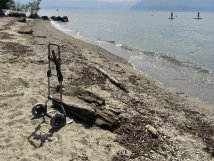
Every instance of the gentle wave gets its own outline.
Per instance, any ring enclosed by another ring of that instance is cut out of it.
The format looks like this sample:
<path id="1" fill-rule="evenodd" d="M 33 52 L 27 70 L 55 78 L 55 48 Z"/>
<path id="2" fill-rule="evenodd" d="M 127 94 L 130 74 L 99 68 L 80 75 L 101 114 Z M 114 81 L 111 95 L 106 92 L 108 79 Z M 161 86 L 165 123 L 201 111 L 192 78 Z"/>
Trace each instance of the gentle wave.
<path id="1" fill-rule="evenodd" d="M 178 59 L 175 57 L 168 54 L 161 53 L 149 51 L 145 51 L 140 49 L 131 47 L 127 45 L 125 45 L 121 43 L 119 43 L 113 40 L 111 41 L 101 41 L 103 40 L 96 41 L 95 39 L 94 43 L 99 42 L 104 42 L 112 44 L 117 47 L 122 48 L 122 49 L 130 51 L 138 55 L 144 54 L 150 56 L 152 56 L 159 59 L 163 59 L 164 61 L 188 68 L 194 69 L 198 71 L 199 72 L 207 74 L 212 74 L 213 72 L 209 70 L 204 68 L 204 67 L 199 66 L 190 62 L 186 62 Z M 65 28 L 58 23 L 53 21 L 51 21 L 51 24 L 56 28 L 68 34 L 73 34 L 71 35 L 77 38 L 79 38 L 80 34 L 79 32 L 75 33 L 75 36 L 71 31 L 73 30 L 67 29 Z M 133 61 L 132 59 L 129 61 Z M 136 58 L 135 60 L 137 60 Z"/>
<path id="2" fill-rule="evenodd" d="M 75 32 L 73 30 L 66 28 L 61 25 L 60 24 L 60 23 L 53 21 L 51 21 L 51 25 L 55 27 L 57 29 L 69 35 L 71 35 L 76 38 L 79 38 L 80 36 L 80 32 L 79 31 Z"/>
<path id="3" fill-rule="evenodd" d="M 105 41 L 112 44 L 113 44 L 117 47 L 124 48 L 122 49 L 128 50 L 134 52 L 138 52 L 138 53 L 142 52 L 143 54 L 143 51 L 139 49 L 130 47 L 126 45 L 119 43 L 118 43 L 115 41 Z"/>
<path id="4" fill-rule="evenodd" d="M 126 45 L 120 44 L 122 43 L 118 43 L 115 41 L 105 41 L 107 42 L 115 45 L 116 46 L 126 50 L 128 50 L 137 54 L 142 54 L 142 53 L 146 55 L 155 57 L 159 59 L 163 59 L 163 60 L 168 62 L 171 63 L 181 66 L 194 69 L 198 71 L 199 72 L 205 73 L 208 74 L 212 74 L 213 72 L 207 69 L 204 69 L 204 67 L 199 66 L 190 62 L 186 62 L 178 59 L 175 57 L 168 54 L 161 53 L 149 51 L 144 51 L 140 49 L 136 48 L 133 48 Z"/>
<path id="5" fill-rule="evenodd" d="M 212 74 L 212 71 L 208 70 L 209 69 L 204 69 L 204 67 L 201 67 L 197 65 L 190 62 L 188 62 L 182 61 L 172 56 L 165 54 L 166 55 L 162 54 L 159 54 L 159 57 L 169 62 L 173 63 L 177 65 L 183 66 L 185 67 L 194 69 L 199 71 L 200 72 L 208 74 Z"/>
<path id="6" fill-rule="evenodd" d="M 61 25 L 58 23 L 54 21 L 49 21 L 51 22 L 51 26 L 52 25 L 57 29 L 62 30 L 63 29 Z"/>

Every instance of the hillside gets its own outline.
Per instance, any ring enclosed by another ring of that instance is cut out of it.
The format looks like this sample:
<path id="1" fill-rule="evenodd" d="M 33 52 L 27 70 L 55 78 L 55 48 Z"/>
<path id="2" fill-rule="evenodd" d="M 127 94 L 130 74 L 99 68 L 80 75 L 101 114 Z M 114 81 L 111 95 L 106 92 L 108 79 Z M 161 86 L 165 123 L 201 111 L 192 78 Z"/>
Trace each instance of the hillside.
<path id="1" fill-rule="evenodd" d="M 183 0 L 141 0 L 141 1 L 134 5 L 131 9 L 134 10 L 149 10 L 166 11 L 199 11 L 197 10 L 204 11 L 214 11 L 214 1 L 212 0 L 187 0 L 189 1 Z"/>

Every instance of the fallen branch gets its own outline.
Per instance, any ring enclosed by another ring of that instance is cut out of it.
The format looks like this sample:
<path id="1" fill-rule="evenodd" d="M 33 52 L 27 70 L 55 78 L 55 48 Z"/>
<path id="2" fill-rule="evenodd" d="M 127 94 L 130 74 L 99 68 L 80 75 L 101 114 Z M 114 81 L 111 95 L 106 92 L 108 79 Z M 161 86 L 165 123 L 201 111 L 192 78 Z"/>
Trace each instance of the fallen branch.
<path id="1" fill-rule="evenodd" d="M 46 38 L 48 36 L 33 36 L 31 37 L 42 38 Z"/>
<path id="2" fill-rule="evenodd" d="M 33 34 L 33 30 L 32 29 L 29 31 L 18 31 L 19 34 L 28 34 L 32 35 Z"/>
<path id="3" fill-rule="evenodd" d="M 126 88 L 124 84 L 120 83 L 117 79 L 109 75 L 106 71 L 101 68 L 97 66 L 94 66 L 95 69 L 101 73 L 106 77 L 115 85 L 119 88 L 127 93 L 129 93 L 128 89 Z"/>

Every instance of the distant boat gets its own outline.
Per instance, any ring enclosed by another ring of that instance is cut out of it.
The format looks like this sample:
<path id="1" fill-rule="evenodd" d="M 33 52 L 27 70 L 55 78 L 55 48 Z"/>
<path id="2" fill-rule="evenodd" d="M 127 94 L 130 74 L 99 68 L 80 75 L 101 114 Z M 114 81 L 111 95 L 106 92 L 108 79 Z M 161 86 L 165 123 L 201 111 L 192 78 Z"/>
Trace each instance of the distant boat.
<path id="1" fill-rule="evenodd" d="M 173 12 L 171 12 L 171 14 L 169 18 L 171 20 L 175 19 L 173 16 Z"/>
<path id="2" fill-rule="evenodd" d="M 58 7 L 56 10 L 57 11 L 59 11 Z"/>
<path id="3" fill-rule="evenodd" d="M 200 12 L 198 10 L 197 17 L 193 18 L 194 19 L 199 19 L 197 20 L 202 19 L 204 19 L 200 17 Z"/>

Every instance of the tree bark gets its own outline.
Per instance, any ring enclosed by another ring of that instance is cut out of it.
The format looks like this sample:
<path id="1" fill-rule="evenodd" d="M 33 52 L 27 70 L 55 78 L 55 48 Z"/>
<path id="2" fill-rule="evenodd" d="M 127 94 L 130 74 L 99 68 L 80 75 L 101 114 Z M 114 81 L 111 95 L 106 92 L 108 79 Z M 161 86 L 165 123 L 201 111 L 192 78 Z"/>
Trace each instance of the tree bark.
<path id="1" fill-rule="evenodd" d="M 89 124 L 94 124 L 100 127 L 106 128 L 112 130 L 113 130 L 119 127 L 120 125 L 119 119 L 117 115 L 111 111 L 103 108 L 90 106 L 89 104 L 77 98 L 69 96 L 63 96 L 63 100 L 62 104 L 65 109 L 67 113 L 69 113 L 83 121 Z M 60 109 L 60 105 L 61 103 L 59 99 L 55 97 L 53 97 L 52 102 L 54 106 Z"/>

